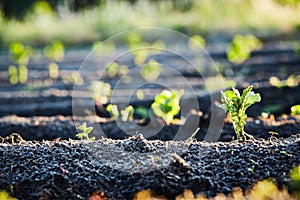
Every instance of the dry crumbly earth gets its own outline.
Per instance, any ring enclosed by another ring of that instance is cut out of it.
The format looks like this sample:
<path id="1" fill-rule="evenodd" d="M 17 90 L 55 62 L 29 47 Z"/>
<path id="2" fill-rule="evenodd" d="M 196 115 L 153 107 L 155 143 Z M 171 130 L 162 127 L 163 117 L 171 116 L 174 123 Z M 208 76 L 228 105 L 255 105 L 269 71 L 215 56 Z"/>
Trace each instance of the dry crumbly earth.
<path id="1" fill-rule="evenodd" d="M 239 187 L 243 190 L 250 189 L 258 180 L 271 179 L 280 187 L 287 186 L 290 180 L 289 173 L 292 168 L 300 164 L 300 133 L 284 139 L 279 139 L 272 137 L 267 140 L 261 139 L 254 141 L 206 142 L 161 141 L 157 140 L 149 141 L 139 135 L 123 140 L 101 139 L 94 142 L 70 140 L 66 141 L 48 141 L 38 142 L 21 140 L 18 135 L 6 138 L 0 145 L 0 155 L 1 159 L 0 166 L 0 189 L 10 191 L 12 195 L 19 199 L 86 199 L 97 191 L 103 192 L 106 197 L 113 199 L 132 199 L 136 192 L 146 189 L 150 189 L 159 195 L 163 195 L 169 199 L 174 199 L 178 195 L 183 193 L 185 189 L 190 189 L 195 195 L 202 194 L 211 197 L 218 193 L 229 194 L 234 188 Z"/>

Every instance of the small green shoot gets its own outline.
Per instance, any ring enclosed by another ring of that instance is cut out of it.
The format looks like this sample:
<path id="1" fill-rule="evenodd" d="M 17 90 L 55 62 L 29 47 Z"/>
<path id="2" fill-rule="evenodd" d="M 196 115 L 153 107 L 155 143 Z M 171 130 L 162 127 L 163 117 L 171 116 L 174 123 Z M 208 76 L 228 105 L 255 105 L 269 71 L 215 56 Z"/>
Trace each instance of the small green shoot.
<path id="1" fill-rule="evenodd" d="M 113 62 L 107 66 L 106 71 L 107 75 L 112 78 L 118 75 L 121 76 L 125 75 L 128 71 L 129 71 L 127 66 L 125 65 L 120 65 L 117 63 L 115 62 Z"/>
<path id="2" fill-rule="evenodd" d="M 83 86 L 84 81 L 79 71 L 75 71 L 73 72 L 69 75 L 62 76 L 63 82 L 67 84 L 71 83 L 77 85 L 81 86 L 82 84 Z M 94 85 L 90 86 L 91 87 Z"/>
<path id="3" fill-rule="evenodd" d="M 98 54 L 100 55 L 104 55 L 104 56 L 114 53 L 114 52 L 116 48 L 114 43 L 112 42 L 106 42 L 104 43 L 100 41 L 95 41 L 97 42 L 94 42 L 92 46 L 93 50 L 94 51 Z"/>
<path id="4" fill-rule="evenodd" d="M 62 61 L 64 57 L 64 52 L 65 52 L 64 48 L 64 44 L 60 41 L 58 40 L 54 40 L 56 41 L 52 41 L 48 46 L 44 47 L 43 54 L 44 52 L 45 57 L 49 59 L 50 60 L 58 62 L 58 61 Z"/>
<path id="5" fill-rule="evenodd" d="M 142 67 L 140 73 L 143 78 L 147 81 L 152 82 L 150 81 L 155 81 L 159 76 L 161 71 L 161 67 L 159 63 L 153 59 L 151 60 L 143 66 Z"/>
<path id="6" fill-rule="evenodd" d="M 112 93 L 111 87 L 110 84 L 100 81 L 94 81 L 89 88 L 93 93 L 92 97 L 96 102 L 97 106 L 98 105 L 106 104 L 107 103 L 109 98 L 111 97 Z"/>
<path id="7" fill-rule="evenodd" d="M 12 84 L 16 84 L 19 82 L 23 84 L 25 84 L 27 82 L 28 76 L 28 70 L 27 68 L 28 62 L 32 54 L 32 48 L 28 46 L 24 46 L 23 44 L 16 42 L 13 43 L 9 45 L 11 46 L 9 48 L 12 60 L 18 65 L 18 69 L 17 67 L 13 65 L 9 66 L 8 71 L 9 76 L 11 85 Z"/>
<path id="8" fill-rule="evenodd" d="M 148 118 L 149 118 L 149 110 L 147 108 L 140 106 L 135 109 L 135 113 L 145 119 Z"/>
<path id="9" fill-rule="evenodd" d="M 119 119 L 121 112 L 121 120 L 124 121 L 132 121 L 134 117 L 134 113 L 135 111 L 134 107 L 130 105 L 119 111 L 118 106 L 113 104 L 108 104 L 110 105 L 107 105 L 106 109 L 110 114 L 113 118 L 115 120 Z"/>
<path id="10" fill-rule="evenodd" d="M 180 111 L 180 104 L 179 106 L 180 99 L 183 94 L 183 91 L 175 91 L 163 90 L 160 94 L 156 95 L 155 99 L 151 106 L 152 109 L 155 115 L 163 119 L 166 123 L 168 125 L 173 122 L 174 118 Z"/>
<path id="11" fill-rule="evenodd" d="M 202 36 L 198 35 L 193 35 L 189 40 L 189 47 L 196 50 L 199 49 L 200 49 L 204 48 L 206 44 L 205 40 Z"/>
<path id="12" fill-rule="evenodd" d="M 141 89 L 138 89 L 136 92 L 136 96 L 139 100 L 143 100 L 145 96 L 144 93 L 145 92 Z"/>
<path id="13" fill-rule="evenodd" d="M 59 67 L 56 63 L 52 63 L 48 66 L 49 74 L 50 78 L 55 79 L 57 79 L 59 75 Z"/>
<path id="14" fill-rule="evenodd" d="M 12 65 L 11 64 L 8 68 L 8 72 L 10 81 L 10 83 L 14 85 L 18 83 L 19 78 L 17 77 L 19 77 L 18 74 L 18 70 L 16 66 Z"/>
<path id="15" fill-rule="evenodd" d="M 76 137 L 82 140 L 94 141 L 95 139 L 95 137 L 90 138 L 89 135 L 89 134 L 93 129 L 93 127 L 87 127 L 87 125 L 85 121 L 83 124 L 76 128 L 80 131 L 82 131 L 82 133 L 76 134 Z"/>
<path id="16" fill-rule="evenodd" d="M 262 44 L 262 42 L 254 36 L 252 35 L 245 35 L 247 36 L 240 35 L 236 35 L 233 39 L 232 43 L 228 46 L 227 51 L 227 56 L 229 60 L 230 61 L 234 63 L 240 63 L 244 61 L 250 57 L 250 53 L 254 50 L 257 50 L 261 48 Z"/>
<path id="17" fill-rule="evenodd" d="M 25 65 L 27 66 L 29 59 L 32 55 L 32 48 L 30 46 L 26 46 L 22 44 L 17 42 L 12 42 L 9 47 L 9 52 L 10 50 L 12 60 L 19 65 Z"/>
<path id="18" fill-rule="evenodd" d="M 246 133 L 245 134 L 244 128 L 246 121 L 247 116 L 245 112 L 247 108 L 253 104 L 254 104 L 261 101 L 261 98 L 259 94 L 255 94 L 252 90 L 253 86 L 248 86 L 243 92 L 241 96 L 239 92 L 239 91 L 233 87 L 232 90 L 226 90 L 225 92 L 221 92 L 221 99 L 225 110 L 230 116 L 232 120 L 234 128 L 235 131 L 239 140 L 243 140 L 246 139 L 246 136 L 250 138 L 254 138 Z"/>
<path id="19" fill-rule="evenodd" d="M 121 112 L 121 116 L 123 117 L 121 117 L 122 121 L 132 121 L 134 117 L 133 114 L 134 114 L 134 110 L 133 106 L 130 105 L 126 107 L 119 112 Z"/>
<path id="20" fill-rule="evenodd" d="M 111 64 L 107 66 L 106 71 L 109 77 L 115 77 L 117 74 L 119 69 L 119 65 L 115 62 L 111 63 Z"/>
<path id="21" fill-rule="evenodd" d="M 106 109 L 115 120 L 119 118 L 119 111 L 117 105 L 110 104 L 108 105 L 107 105 Z"/>
<path id="22" fill-rule="evenodd" d="M 144 50 L 137 50 L 139 51 L 134 51 L 132 52 L 134 56 L 134 63 L 137 65 L 142 65 L 147 59 L 148 55 L 148 51 Z"/>
<path id="23" fill-rule="evenodd" d="M 57 79 L 59 75 L 59 68 L 56 62 L 62 61 L 64 57 L 64 46 L 62 42 L 58 40 L 55 40 L 45 47 L 44 48 L 43 52 L 46 58 L 47 58 L 52 61 L 51 62 L 48 67 L 49 71 L 49 74 L 50 78 L 55 79 Z"/>
<path id="24" fill-rule="evenodd" d="M 291 74 L 293 75 L 287 76 L 289 77 L 285 80 L 281 80 L 277 77 L 273 76 L 269 78 L 269 83 L 273 86 L 278 88 L 287 87 L 294 87 L 298 86 L 298 85 L 300 81 L 300 75 L 295 76 L 295 75 Z"/>
<path id="25" fill-rule="evenodd" d="M 300 115 L 300 105 L 295 105 L 291 107 L 291 114 L 294 115 Z"/>

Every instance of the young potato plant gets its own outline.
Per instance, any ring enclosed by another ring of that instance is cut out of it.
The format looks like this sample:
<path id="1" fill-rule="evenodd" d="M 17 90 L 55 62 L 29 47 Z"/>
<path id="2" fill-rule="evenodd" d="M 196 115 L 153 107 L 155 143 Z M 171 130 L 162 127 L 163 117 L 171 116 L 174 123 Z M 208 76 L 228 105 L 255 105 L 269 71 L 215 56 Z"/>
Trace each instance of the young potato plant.
<path id="1" fill-rule="evenodd" d="M 118 76 L 122 76 L 126 74 L 129 70 L 127 66 L 125 65 L 119 65 L 118 63 L 114 62 L 111 63 L 111 64 L 107 66 L 106 71 L 107 75 L 112 78 Z"/>
<path id="2" fill-rule="evenodd" d="M 289 77 L 285 80 L 281 80 L 277 77 L 274 76 L 270 77 L 269 81 L 271 85 L 278 88 L 289 87 L 294 87 L 298 86 L 298 85 L 300 81 L 300 75 L 296 75 L 298 76 L 291 74 L 293 75 L 287 76 Z"/>
<path id="3" fill-rule="evenodd" d="M 93 93 L 92 96 L 92 97 L 95 101 L 97 106 L 98 105 L 99 106 L 107 103 L 109 98 L 110 98 L 112 94 L 112 90 L 110 84 L 102 81 L 93 81 L 91 85 L 89 86 L 89 90 Z"/>
<path id="4" fill-rule="evenodd" d="M 160 94 L 156 95 L 155 99 L 151 106 L 152 109 L 155 115 L 161 118 L 165 121 L 167 125 L 171 124 L 173 122 L 174 118 L 180 111 L 180 99 L 183 94 L 183 91 L 175 91 L 163 90 Z"/>
<path id="5" fill-rule="evenodd" d="M 204 38 L 202 36 L 198 35 L 193 35 L 190 39 L 188 45 L 189 43 L 189 47 L 195 50 L 201 49 L 205 47 L 206 43 Z"/>
<path id="6" fill-rule="evenodd" d="M 87 127 L 87 125 L 85 121 L 83 124 L 78 127 L 75 127 L 79 130 L 83 132 L 75 135 L 77 136 L 76 137 L 80 139 L 85 140 L 83 139 L 90 141 L 94 141 L 95 139 L 95 137 L 90 138 L 89 135 L 89 134 L 93 129 L 93 127 Z"/>
<path id="7" fill-rule="evenodd" d="M 300 115 L 300 105 L 295 105 L 291 107 L 291 114 L 294 115 Z"/>
<path id="8" fill-rule="evenodd" d="M 243 90 L 243 92 L 241 96 L 239 92 L 239 91 L 233 87 L 232 90 L 226 90 L 225 92 L 221 92 L 221 100 L 223 104 L 223 106 L 226 112 L 229 113 L 233 123 L 234 129 L 236 133 L 239 140 L 243 140 L 247 137 L 251 138 L 252 139 L 253 137 L 249 135 L 244 131 L 244 127 L 246 123 L 246 121 L 245 121 L 247 117 L 246 112 L 245 114 L 247 108 L 256 103 L 261 101 L 261 99 L 260 94 L 256 94 L 252 91 L 253 87 L 254 86 L 250 86 Z"/>
<path id="9" fill-rule="evenodd" d="M 158 62 L 152 59 L 150 61 L 143 66 L 142 67 L 140 73 L 143 78 L 147 81 L 152 82 L 150 81 L 155 81 L 159 76 L 161 72 L 162 68 Z"/>
<path id="10" fill-rule="evenodd" d="M 28 70 L 27 68 L 28 62 L 32 54 L 32 48 L 28 46 L 26 46 L 20 43 L 16 42 L 13 43 L 11 43 L 9 48 L 12 60 L 19 66 L 17 67 L 13 65 L 12 65 L 8 67 L 8 72 L 11 84 L 16 84 L 19 82 L 23 84 L 25 84 L 27 82 L 28 74 Z"/>
<path id="11" fill-rule="evenodd" d="M 130 105 L 119 111 L 119 110 L 117 106 L 118 105 L 111 104 L 107 105 L 106 109 L 110 114 L 113 118 L 115 120 L 119 119 L 121 112 L 121 120 L 124 121 L 132 121 L 134 117 L 134 113 L 135 111 L 134 107 Z"/>
<path id="12" fill-rule="evenodd" d="M 48 67 L 49 71 L 49 76 L 54 79 L 57 79 L 59 75 L 59 67 L 57 64 L 57 62 L 62 61 L 64 57 L 64 46 L 62 42 L 58 40 L 56 40 L 52 42 L 48 46 L 44 47 L 43 54 L 44 52 L 45 57 L 49 59 L 51 62 Z"/>
<path id="13" fill-rule="evenodd" d="M 254 36 L 252 35 L 245 35 L 247 36 L 240 35 L 236 35 L 233 39 L 232 43 L 228 46 L 227 51 L 227 56 L 229 60 L 230 61 L 234 63 L 240 63 L 244 61 L 250 57 L 250 53 L 254 50 L 257 50 L 261 48 L 262 44 L 262 42 Z"/>

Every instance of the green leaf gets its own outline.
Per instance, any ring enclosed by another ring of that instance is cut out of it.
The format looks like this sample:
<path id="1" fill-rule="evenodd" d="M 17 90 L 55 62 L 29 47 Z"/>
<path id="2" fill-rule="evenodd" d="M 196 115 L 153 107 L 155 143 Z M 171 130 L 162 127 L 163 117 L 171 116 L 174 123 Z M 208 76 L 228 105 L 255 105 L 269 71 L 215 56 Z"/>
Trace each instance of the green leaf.
<path id="1" fill-rule="evenodd" d="M 233 125 L 236 133 L 239 139 L 245 139 L 244 126 L 246 123 L 245 119 L 246 121 L 247 116 L 245 112 L 248 107 L 255 103 L 259 102 L 261 99 L 260 95 L 255 93 L 251 91 L 253 87 L 254 86 L 250 86 L 243 90 L 242 96 L 240 96 L 240 94 L 238 90 L 233 87 L 232 90 L 228 90 L 224 92 L 221 92 L 221 100 L 225 109 L 227 113 L 229 113 L 233 122 Z"/>
<path id="2" fill-rule="evenodd" d="M 76 137 L 80 139 L 85 136 L 84 135 L 83 133 L 78 133 L 80 134 L 76 134 Z"/>
<path id="3" fill-rule="evenodd" d="M 254 92 L 249 92 L 246 96 L 244 100 L 244 109 L 245 109 L 252 105 L 253 104 L 254 104 L 261 101 L 261 98 L 259 94 L 255 94 Z"/>
<path id="4" fill-rule="evenodd" d="M 86 128 L 86 123 L 85 121 L 82 125 L 77 128 L 79 130 L 84 131 Z"/>
<path id="5" fill-rule="evenodd" d="M 237 96 L 236 92 L 231 90 L 226 90 L 224 93 L 226 97 L 227 98 L 231 100 L 235 97 Z"/>
<path id="6" fill-rule="evenodd" d="M 111 104 L 107 105 L 106 109 L 115 120 L 118 119 L 119 115 L 119 113 L 117 105 L 116 105 Z"/>
<path id="7" fill-rule="evenodd" d="M 89 127 L 85 129 L 85 133 L 88 134 L 93 130 L 93 127 Z"/>
<path id="8" fill-rule="evenodd" d="M 159 63 L 154 60 L 151 60 L 143 66 L 142 67 L 140 73 L 141 75 L 145 80 L 150 82 L 151 81 L 155 81 L 159 76 L 161 71 L 161 67 Z"/>
<path id="9" fill-rule="evenodd" d="M 167 123 L 172 121 L 174 116 L 178 114 L 180 111 L 180 109 L 179 100 L 182 94 L 180 93 L 182 92 L 163 90 L 165 91 L 163 91 L 155 97 L 155 99 L 151 106 L 152 109 L 155 115 L 164 119 Z"/>

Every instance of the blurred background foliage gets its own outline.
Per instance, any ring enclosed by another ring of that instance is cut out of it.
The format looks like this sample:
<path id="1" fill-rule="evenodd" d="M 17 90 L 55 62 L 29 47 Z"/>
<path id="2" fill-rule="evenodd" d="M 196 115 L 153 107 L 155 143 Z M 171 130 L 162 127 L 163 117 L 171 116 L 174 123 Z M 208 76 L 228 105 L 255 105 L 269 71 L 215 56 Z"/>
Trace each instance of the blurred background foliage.
<path id="1" fill-rule="evenodd" d="M 300 26 L 300 0 L 213 0 L 166 0 L 164 1 L 154 0 L 47 0 L 0 0 L 0 41 L 1 47 L 6 47 L 12 42 L 21 42 L 25 44 L 36 45 L 40 45 L 48 43 L 56 39 L 61 41 L 66 44 L 77 44 L 90 43 L 96 40 L 102 40 L 122 31 L 134 28 L 154 26 L 169 28 L 189 35 L 200 34 L 206 37 L 213 37 L 217 35 L 227 35 L 231 36 L 237 33 L 252 33 L 258 36 L 264 37 L 297 32 Z"/>

